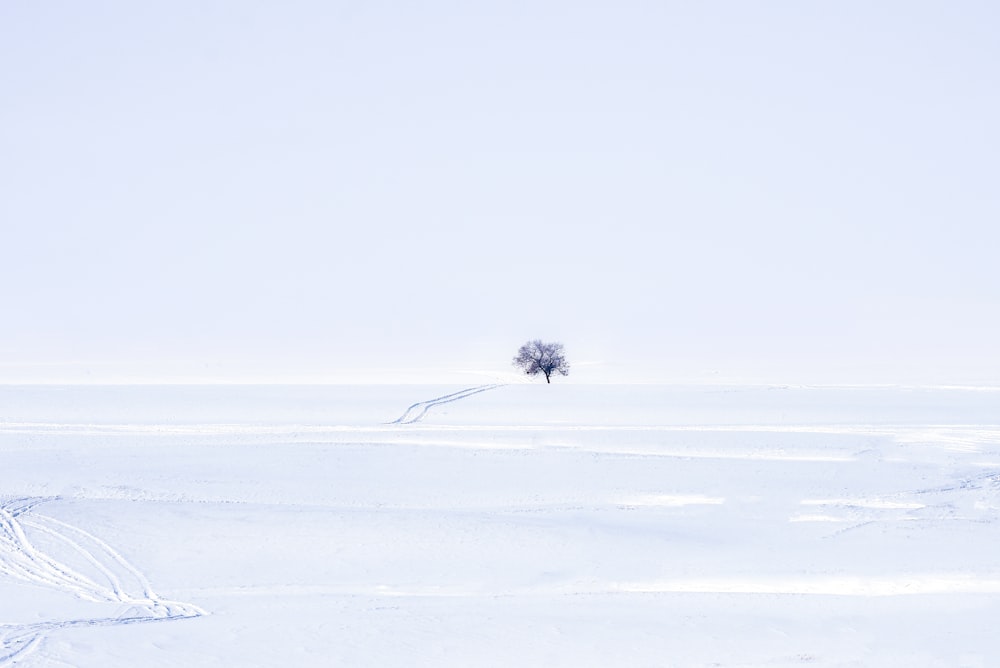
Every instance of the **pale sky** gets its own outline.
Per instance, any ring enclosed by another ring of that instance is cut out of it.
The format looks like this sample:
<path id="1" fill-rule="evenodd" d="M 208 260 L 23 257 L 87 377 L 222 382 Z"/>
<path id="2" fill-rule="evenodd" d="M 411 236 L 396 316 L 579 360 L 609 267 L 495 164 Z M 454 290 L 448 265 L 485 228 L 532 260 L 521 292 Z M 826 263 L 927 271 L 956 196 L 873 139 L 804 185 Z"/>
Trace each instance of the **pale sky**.
<path id="1" fill-rule="evenodd" d="M 396 372 L 506 370 L 518 346 L 530 337 L 563 341 L 577 382 L 709 378 L 1000 383 L 1000 188 L 1000 6 L 992 2 L 348 2 L 151 1 L 11 2 L 0 4 L 0 221 L 2 225 L 0 382 L 135 380 L 343 380 L 360 369 L 388 379 Z"/>

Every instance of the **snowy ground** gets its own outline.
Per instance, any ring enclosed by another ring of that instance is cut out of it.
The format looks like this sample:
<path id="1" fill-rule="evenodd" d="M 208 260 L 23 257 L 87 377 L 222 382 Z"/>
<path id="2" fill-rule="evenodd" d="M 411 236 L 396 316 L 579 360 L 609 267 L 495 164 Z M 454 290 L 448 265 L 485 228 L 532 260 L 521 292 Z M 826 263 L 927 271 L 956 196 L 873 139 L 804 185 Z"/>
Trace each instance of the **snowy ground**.
<path id="1" fill-rule="evenodd" d="M 268 666 L 997 666 L 1000 639 L 1000 392 L 967 388 L 743 388 L 518 384 L 470 389 L 437 386 L 267 387 L 1 387 L 0 427 L 0 667 Z"/>

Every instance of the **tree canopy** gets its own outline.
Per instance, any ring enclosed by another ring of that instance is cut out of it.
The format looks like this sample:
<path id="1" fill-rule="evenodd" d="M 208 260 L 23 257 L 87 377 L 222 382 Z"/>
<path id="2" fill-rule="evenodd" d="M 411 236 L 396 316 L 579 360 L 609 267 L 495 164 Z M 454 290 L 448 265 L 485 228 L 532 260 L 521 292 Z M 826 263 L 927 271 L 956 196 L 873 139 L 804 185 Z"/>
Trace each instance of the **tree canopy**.
<path id="1" fill-rule="evenodd" d="M 544 374 L 547 383 L 551 383 L 550 377 L 554 373 L 558 373 L 564 376 L 568 375 L 570 367 L 565 357 L 563 344 L 554 342 L 545 342 L 536 339 L 523 344 L 513 360 L 513 365 L 522 369 L 528 375 Z"/>

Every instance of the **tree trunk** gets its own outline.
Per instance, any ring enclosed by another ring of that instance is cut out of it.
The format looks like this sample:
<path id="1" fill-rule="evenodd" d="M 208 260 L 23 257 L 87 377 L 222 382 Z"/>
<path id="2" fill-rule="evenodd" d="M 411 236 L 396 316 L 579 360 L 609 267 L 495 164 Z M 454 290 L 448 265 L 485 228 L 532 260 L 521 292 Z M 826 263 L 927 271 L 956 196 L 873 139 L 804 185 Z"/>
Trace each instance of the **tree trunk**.
<path id="1" fill-rule="evenodd" d="M 547 383 L 551 384 L 550 383 L 550 375 L 551 374 L 547 373 L 545 375 Z"/>

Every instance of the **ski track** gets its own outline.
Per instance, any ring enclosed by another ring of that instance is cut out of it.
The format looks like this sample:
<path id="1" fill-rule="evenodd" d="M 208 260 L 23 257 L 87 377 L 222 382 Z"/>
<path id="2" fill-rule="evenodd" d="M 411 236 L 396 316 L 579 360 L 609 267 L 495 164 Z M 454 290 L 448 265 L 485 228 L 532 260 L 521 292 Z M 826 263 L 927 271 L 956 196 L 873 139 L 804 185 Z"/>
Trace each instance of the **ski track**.
<path id="1" fill-rule="evenodd" d="M 57 499 L 43 498 L 16 498 L 0 501 L 0 575 L 25 582 L 61 591 L 87 601 L 117 603 L 128 607 L 117 617 L 67 620 L 18 625 L 0 625 L 0 668 L 9 668 L 36 651 L 50 632 L 73 627 L 111 626 L 199 617 L 208 613 L 195 605 L 163 599 L 157 595 L 145 576 L 107 543 L 84 530 L 48 516 L 30 512 L 42 503 Z M 95 570 L 105 582 L 100 583 L 36 548 L 24 529 L 44 535 L 67 547 Z"/>
<path id="2" fill-rule="evenodd" d="M 415 403 L 408 407 L 404 413 L 400 417 L 393 421 L 385 424 L 412 424 L 420 421 L 427 413 L 431 408 L 463 399 L 472 395 L 488 391 L 502 386 L 502 384 L 487 384 L 489 385 L 476 386 L 436 398 Z M 420 410 L 415 416 L 411 416 L 411 413 Z"/>

